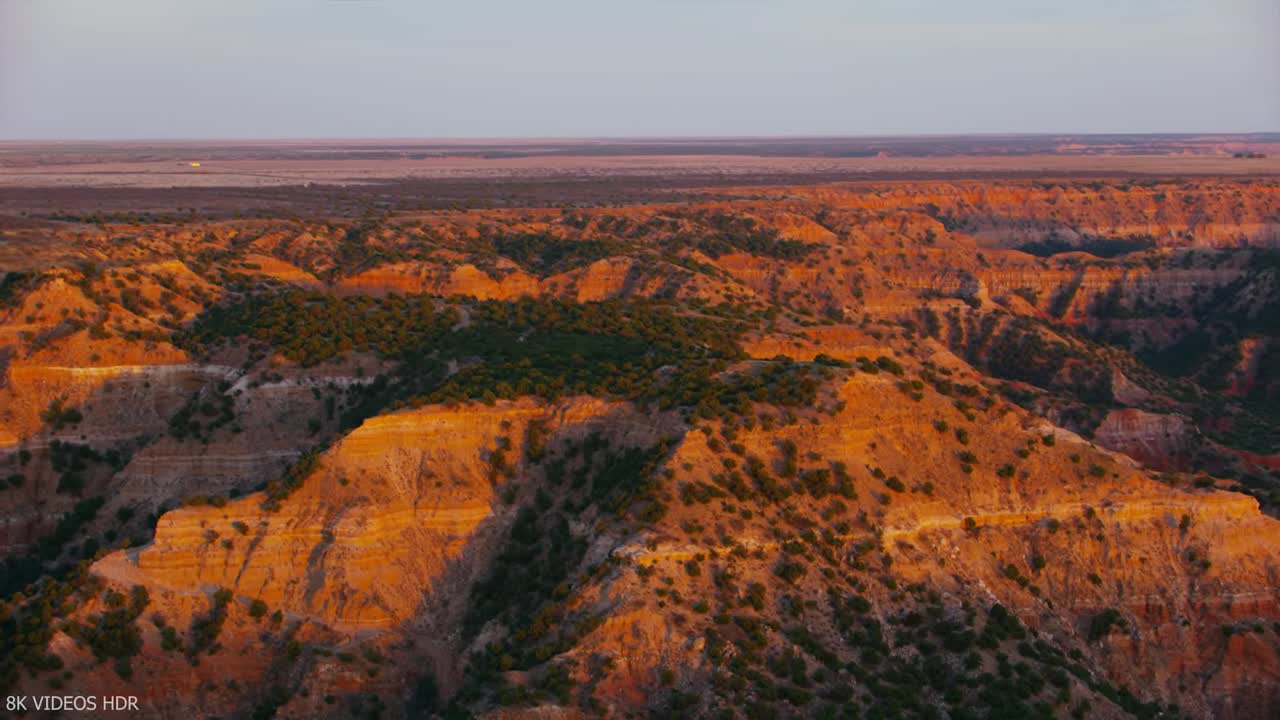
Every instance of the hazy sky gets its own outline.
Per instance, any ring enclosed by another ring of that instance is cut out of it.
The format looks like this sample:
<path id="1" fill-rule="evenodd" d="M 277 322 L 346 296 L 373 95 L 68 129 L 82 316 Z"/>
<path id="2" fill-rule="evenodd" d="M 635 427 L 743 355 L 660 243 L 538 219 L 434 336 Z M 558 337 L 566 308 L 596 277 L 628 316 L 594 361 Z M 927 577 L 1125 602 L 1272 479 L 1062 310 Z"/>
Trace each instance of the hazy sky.
<path id="1" fill-rule="evenodd" d="M 490 137 L 1047 132 L 1280 131 L 1280 0 L 0 0 L 0 138 L 385 137 Z"/>

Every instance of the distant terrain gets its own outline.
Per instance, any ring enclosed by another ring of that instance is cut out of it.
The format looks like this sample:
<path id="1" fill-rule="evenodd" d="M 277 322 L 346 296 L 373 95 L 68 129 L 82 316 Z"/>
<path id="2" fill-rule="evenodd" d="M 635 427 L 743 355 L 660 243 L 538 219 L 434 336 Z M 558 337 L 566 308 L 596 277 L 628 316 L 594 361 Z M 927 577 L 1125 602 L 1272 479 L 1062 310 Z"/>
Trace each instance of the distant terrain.
<path id="1" fill-rule="evenodd" d="M 242 212 L 264 209 L 330 214 L 375 202 L 407 209 L 448 207 L 461 203 L 485 206 L 585 202 L 632 203 L 658 191 L 735 184 L 827 182 L 845 180 L 977 177 L 1246 175 L 1280 175 L 1280 137 L 1279 133 L 1224 136 L 980 136 L 893 138 L 567 140 L 455 141 L 369 141 L 62 143 L 0 142 L 0 212 L 73 210 L 87 207 L 118 210 L 190 209 Z"/>

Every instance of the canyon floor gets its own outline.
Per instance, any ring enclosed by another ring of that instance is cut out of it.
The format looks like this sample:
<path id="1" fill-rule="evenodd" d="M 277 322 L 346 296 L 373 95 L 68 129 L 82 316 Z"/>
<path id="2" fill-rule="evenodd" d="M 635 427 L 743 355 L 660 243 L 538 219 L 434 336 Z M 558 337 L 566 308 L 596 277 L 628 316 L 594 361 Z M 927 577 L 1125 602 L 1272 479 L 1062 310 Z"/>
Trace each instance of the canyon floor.
<path id="1" fill-rule="evenodd" d="M 1260 135 L 592 141 L 77 144 L 0 144 L 0 683 L 4 695 L 136 695 L 143 717 L 350 718 L 1275 718 L 1280 702 L 1280 137 Z"/>

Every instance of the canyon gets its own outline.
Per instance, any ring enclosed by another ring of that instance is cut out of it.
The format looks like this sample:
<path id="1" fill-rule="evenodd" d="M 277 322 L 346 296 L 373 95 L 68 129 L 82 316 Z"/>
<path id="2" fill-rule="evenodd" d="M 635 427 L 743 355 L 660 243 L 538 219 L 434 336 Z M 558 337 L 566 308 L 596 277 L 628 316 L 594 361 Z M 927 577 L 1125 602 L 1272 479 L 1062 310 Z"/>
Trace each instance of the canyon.
<path id="1" fill-rule="evenodd" d="M 1280 362 L 1280 181 L 1270 174 L 976 177 L 956 171 L 950 177 L 728 183 L 672 189 L 643 201 L 410 209 L 367 203 L 358 214 L 31 211 L 0 226 L 0 431 L 1 683 L 8 694 L 136 694 L 146 717 L 932 717 L 1269 718 L 1280 709 Z"/>

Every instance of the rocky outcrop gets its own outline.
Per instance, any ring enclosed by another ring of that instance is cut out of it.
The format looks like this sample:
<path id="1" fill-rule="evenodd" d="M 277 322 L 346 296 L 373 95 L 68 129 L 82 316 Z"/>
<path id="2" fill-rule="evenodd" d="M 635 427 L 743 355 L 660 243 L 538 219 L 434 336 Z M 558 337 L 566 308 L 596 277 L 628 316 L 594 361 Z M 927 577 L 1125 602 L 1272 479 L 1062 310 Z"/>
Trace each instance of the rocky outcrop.
<path id="1" fill-rule="evenodd" d="M 31 365 L 10 365 L 6 387 L 0 390 L 9 402 L 5 410 L 4 440 L 0 439 L 0 447 L 17 445 L 20 439 L 28 437 L 45 424 L 39 417 L 55 399 L 61 399 L 65 406 L 79 408 L 86 419 L 72 428 L 52 434 L 71 440 L 92 436 L 99 442 L 107 444 L 163 429 L 172 413 L 195 391 L 208 382 L 233 378 L 238 374 L 234 368 L 183 363 L 168 365 L 122 365 L 99 367 L 78 367 Z"/>
<path id="2" fill-rule="evenodd" d="M 393 292 L 402 294 L 423 293 L 444 296 L 467 296 L 482 300 L 511 300 L 539 294 L 539 284 L 537 279 L 518 270 L 506 269 L 500 275 L 487 272 L 470 263 L 453 266 L 437 266 L 420 263 L 400 263 L 379 266 L 342 280 L 336 287 L 341 292 L 379 295 Z"/>
<path id="3" fill-rule="evenodd" d="M 879 210 L 907 206 L 921 209 L 961 225 L 964 231 L 991 243 L 1010 247 L 1052 237 L 1073 241 L 1084 235 L 1099 237 L 1152 237 L 1162 245 L 1234 247 L 1244 244 L 1274 246 L 1280 242 L 1280 225 L 1275 221 L 1280 204 L 1280 187 L 1269 181 L 1255 181 L 1242 188 L 1233 183 L 1206 180 L 1180 183 L 1136 183 L 1126 182 L 1068 183 L 1015 182 L 1003 183 L 916 183 L 909 190 L 900 186 L 845 188 L 840 186 L 794 189 L 797 193 L 840 208 Z"/>
<path id="4" fill-rule="evenodd" d="M 965 446 L 930 425 L 935 419 L 966 428 L 966 420 L 945 401 L 904 402 L 889 378 L 860 375 L 838 390 L 844 409 L 819 422 L 744 433 L 737 438 L 746 457 L 776 458 L 777 442 L 794 441 L 798 457 L 845 464 L 856 481 L 856 494 L 840 517 L 860 517 L 833 543 L 848 563 L 866 540 L 893 559 L 891 574 L 900 582 L 920 582 L 948 596 L 1003 603 L 1031 626 L 1074 645 L 1106 668 L 1107 677 L 1180 705 L 1196 717 L 1260 718 L 1280 700 L 1274 645 L 1265 629 L 1280 613 L 1279 567 L 1272 552 L 1280 539 L 1280 523 L 1260 513 L 1256 500 L 1236 493 L 1168 487 L 1073 434 L 1050 429 L 1058 442 L 1044 445 L 1045 426 L 1011 408 L 998 408 L 977 419 L 984 432 Z M 812 572 L 790 585 L 775 579 L 776 563 L 787 557 L 771 523 L 705 512 L 696 506 L 674 508 L 662 528 L 612 551 L 686 598 L 712 598 L 716 591 L 683 571 L 690 562 L 708 563 L 726 577 L 757 580 L 774 593 L 822 607 L 827 592 Z M 671 668 L 687 684 L 708 673 L 697 619 L 653 601 L 653 586 L 626 571 L 609 582 L 607 595 L 583 594 L 610 618 L 571 653 L 584 665 L 593 655 L 612 658 L 617 670 L 595 688 L 599 698 L 625 708 L 658 687 L 652 668 Z M 726 466 L 702 433 L 690 433 L 669 460 L 680 482 L 698 479 L 708 482 Z M 1088 632 L 1093 617 L 1110 607 L 1122 614 L 1130 631 L 1095 639 Z M 818 517 L 830 500 L 816 501 L 800 494 L 787 501 L 787 517 Z M 820 618 L 806 614 L 806 626 L 828 647 L 840 646 L 839 636 Z M 893 593 L 871 582 L 860 591 L 891 607 Z M 961 448 L 975 455 L 977 465 L 966 473 L 956 457 Z M 902 481 L 903 491 L 892 490 L 876 473 Z M 1243 638 L 1223 633 L 1222 626 L 1241 628 Z M 707 527 L 699 533 L 679 531 L 691 524 Z M 1242 629 L 1263 626 L 1262 636 Z"/>
<path id="5" fill-rule="evenodd" d="M 284 283 L 310 289 L 319 289 L 323 285 L 315 275 L 300 268 L 290 263 L 268 255 L 256 253 L 248 253 L 241 262 L 240 266 L 245 272 L 278 281 Z"/>
<path id="6" fill-rule="evenodd" d="M 154 543 L 142 549 L 114 554 L 94 566 L 94 573 L 124 582 L 140 582 L 161 592 L 187 592 L 206 587 L 227 587 L 240 596 L 262 599 L 272 607 L 348 632 L 396 627 L 414 617 L 468 548 L 468 564 L 483 556 L 482 527 L 509 513 L 497 500 L 497 488 L 507 475 L 494 475 L 495 453 L 507 457 L 518 475 L 526 425 L 538 417 L 549 434 L 582 432 L 581 426 L 617 411 L 606 403 L 581 399 L 548 409 L 533 401 L 451 409 L 435 406 L 371 418 L 321 456 L 318 466 L 276 512 L 263 510 L 264 496 L 254 494 L 220 507 L 190 507 L 168 513 L 159 520 Z M 624 419 L 611 432 L 629 432 Z"/>
<path id="7" fill-rule="evenodd" d="M 1276 340 L 1269 338 L 1246 338 L 1239 341 L 1237 349 L 1239 359 L 1229 372 L 1224 393 L 1230 396 L 1248 397 L 1256 393 L 1263 397 L 1277 389 L 1269 386 L 1277 372 L 1274 368 L 1266 368 L 1262 365 L 1280 356 L 1280 350 L 1276 346 Z"/>
<path id="8" fill-rule="evenodd" d="M 1156 469 L 1171 470 L 1184 467 L 1200 443 L 1199 432 L 1189 419 L 1179 415 L 1154 413 L 1131 408 L 1111 411 L 1095 431 L 1094 438 L 1097 443 L 1112 450 L 1124 453 Z"/>

